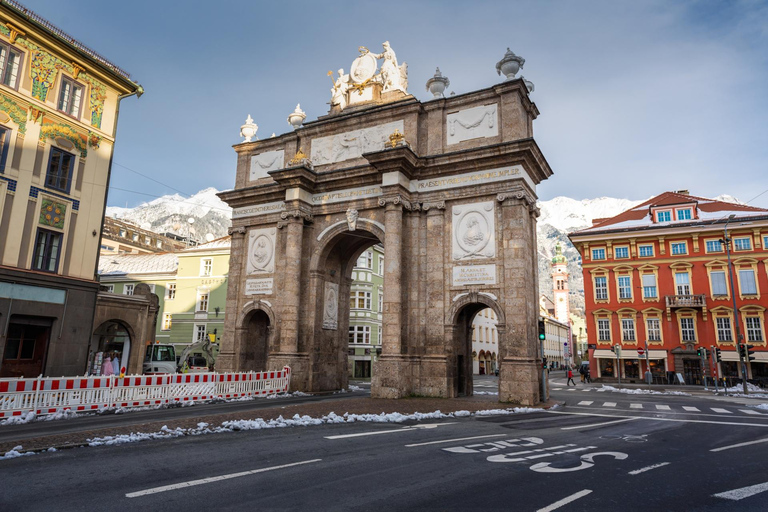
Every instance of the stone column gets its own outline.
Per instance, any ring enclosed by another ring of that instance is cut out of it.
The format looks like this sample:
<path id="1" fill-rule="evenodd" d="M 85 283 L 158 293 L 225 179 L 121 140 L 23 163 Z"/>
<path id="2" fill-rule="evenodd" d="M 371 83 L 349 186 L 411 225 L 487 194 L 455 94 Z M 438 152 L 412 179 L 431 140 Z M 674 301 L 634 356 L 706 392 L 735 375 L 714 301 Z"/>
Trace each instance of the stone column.
<path id="1" fill-rule="evenodd" d="M 444 218 L 445 202 L 437 203 L 424 203 L 422 207 L 427 213 L 427 236 L 429 247 L 427 253 L 426 277 L 427 281 L 427 301 L 428 307 L 426 311 L 427 323 L 427 336 L 426 351 L 427 355 L 444 354 L 445 335 L 444 328 L 445 321 L 444 317 L 445 313 L 444 303 L 445 297 L 444 283 L 445 279 L 444 264 Z"/>
<path id="2" fill-rule="evenodd" d="M 304 220 L 300 215 L 293 216 L 289 214 L 286 228 L 285 273 L 282 294 L 282 304 L 280 352 L 287 354 L 294 354 L 298 351 L 300 292 L 302 286 L 301 271 L 303 228 Z"/>
<path id="3" fill-rule="evenodd" d="M 231 237 L 231 244 L 228 283 L 225 309 L 226 313 L 224 331 L 221 337 L 220 352 L 216 360 L 216 370 L 223 372 L 240 371 L 242 363 L 242 347 L 243 329 L 237 327 L 237 323 L 241 307 L 240 299 L 241 276 L 245 251 L 245 238 L 246 230 L 243 226 L 229 229 Z"/>

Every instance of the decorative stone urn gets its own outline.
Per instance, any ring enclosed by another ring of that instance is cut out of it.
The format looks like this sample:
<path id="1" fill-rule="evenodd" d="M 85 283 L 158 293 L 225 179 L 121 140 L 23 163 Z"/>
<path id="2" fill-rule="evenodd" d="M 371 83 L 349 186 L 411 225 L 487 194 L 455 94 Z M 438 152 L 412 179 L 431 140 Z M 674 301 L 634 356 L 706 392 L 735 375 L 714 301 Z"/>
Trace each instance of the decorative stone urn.
<path id="1" fill-rule="evenodd" d="M 521 79 L 524 83 L 530 95 L 535 89 L 534 83 L 524 78 L 526 77 L 521 75 Z"/>
<path id="2" fill-rule="evenodd" d="M 251 142 L 255 136 L 259 126 L 254 123 L 252 118 L 249 114 L 244 125 L 242 125 L 240 131 L 240 136 L 244 137 L 244 142 Z"/>
<path id="3" fill-rule="evenodd" d="M 306 113 L 302 111 L 298 103 L 295 109 L 287 118 L 288 123 L 292 126 L 294 130 L 300 127 L 303 123 L 306 117 Z"/>
<path id="4" fill-rule="evenodd" d="M 507 51 L 501 60 L 496 65 L 497 74 L 501 75 L 503 73 L 507 80 L 512 80 L 518 71 L 524 67 L 525 59 L 517 55 L 508 48 Z"/>
<path id="5" fill-rule="evenodd" d="M 451 84 L 448 78 L 443 76 L 440 71 L 438 66 L 435 75 L 426 82 L 426 90 L 432 93 L 434 98 L 444 97 L 444 92 L 446 88 Z"/>

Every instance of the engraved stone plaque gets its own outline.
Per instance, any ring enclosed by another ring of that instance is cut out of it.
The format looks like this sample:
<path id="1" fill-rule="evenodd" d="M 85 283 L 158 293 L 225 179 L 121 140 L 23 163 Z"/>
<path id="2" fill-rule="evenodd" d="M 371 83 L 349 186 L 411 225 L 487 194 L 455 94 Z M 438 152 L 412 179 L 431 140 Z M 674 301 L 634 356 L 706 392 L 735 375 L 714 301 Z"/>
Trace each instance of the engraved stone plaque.
<path id="1" fill-rule="evenodd" d="M 498 130 L 497 107 L 496 103 L 462 110 L 446 116 L 447 126 L 447 144 L 449 145 L 472 139 L 497 136 L 499 132 Z"/>
<path id="2" fill-rule="evenodd" d="M 460 205 L 452 207 L 452 240 L 452 254 L 454 260 L 463 260 L 487 258 L 495 257 L 495 240 L 494 203 L 490 201 L 479 203 Z"/>
<path id="3" fill-rule="evenodd" d="M 268 176 L 269 171 L 280 169 L 284 167 L 284 150 L 278 150 L 263 153 L 251 156 L 249 180 L 252 181 Z"/>
<path id="4" fill-rule="evenodd" d="M 272 294 L 273 288 L 273 278 L 265 278 L 261 279 L 247 279 L 245 283 L 245 295 L 268 294 Z"/>
<path id="5" fill-rule="evenodd" d="M 460 286 L 480 284 L 487 284 L 489 285 L 496 284 L 496 265 L 474 265 L 470 266 L 458 266 L 453 268 L 453 286 Z"/>
<path id="6" fill-rule="evenodd" d="M 334 330 L 338 329 L 338 289 L 339 285 L 335 283 L 326 282 L 324 290 L 323 324 L 323 329 Z"/>
<path id="7" fill-rule="evenodd" d="M 274 272 L 275 242 L 276 228 L 268 228 L 264 229 L 256 229 L 250 230 L 249 235 L 247 262 L 247 274 L 268 273 Z"/>

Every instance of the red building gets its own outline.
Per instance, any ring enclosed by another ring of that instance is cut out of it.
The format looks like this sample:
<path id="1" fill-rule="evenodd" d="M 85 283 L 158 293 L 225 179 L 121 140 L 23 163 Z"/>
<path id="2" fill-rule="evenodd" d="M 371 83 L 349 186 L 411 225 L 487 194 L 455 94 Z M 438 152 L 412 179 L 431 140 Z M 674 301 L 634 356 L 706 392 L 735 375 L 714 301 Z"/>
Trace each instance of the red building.
<path id="1" fill-rule="evenodd" d="M 582 256 L 590 364 L 593 377 L 617 378 L 617 366 L 623 379 L 642 381 L 648 362 L 655 382 L 665 382 L 679 372 L 688 384 L 702 383 L 703 374 L 712 377 L 712 357 L 702 360 L 699 349 L 721 348 L 722 360 L 715 368 L 719 377 L 741 377 L 736 341 L 738 332 L 747 343 L 755 346 L 755 360 L 747 363 L 747 377 L 768 384 L 768 348 L 766 344 L 765 314 L 768 298 L 768 210 L 692 196 L 686 191 L 666 192 L 612 218 L 594 220 L 593 226 L 568 235 Z M 638 348 L 647 348 L 649 361 L 638 353 Z M 620 347 L 620 359 L 617 365 L 616 345 Z"/>

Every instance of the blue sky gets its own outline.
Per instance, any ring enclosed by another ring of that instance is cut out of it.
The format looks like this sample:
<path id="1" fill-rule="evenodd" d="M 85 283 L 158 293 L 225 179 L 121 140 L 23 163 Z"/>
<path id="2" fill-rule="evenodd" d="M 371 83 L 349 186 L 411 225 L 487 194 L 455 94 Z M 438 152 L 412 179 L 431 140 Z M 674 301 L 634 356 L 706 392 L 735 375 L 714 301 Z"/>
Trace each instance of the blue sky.
<path id="1" fill-rule="evenodd" d="M 431 98 L 424 85 L 438 65 L 457 94 L 488 87 L 500 81 L 494 66 L 508 48 L 527 59 L 522 74 L 536 85 L 532 97 L 542 114 L 534 124 L 534 136 L 556 174 L 538 189 L 541 200 L 563 195 L 578 199 L 605 196 L 643 199 L 667 190 L 687 189 L 706 198 L 728 193 L 746 202 L 761 193 L 751 204 L 768 209 L 768 4 L 763 1 L 402 1 L 230 1 L 218 2 L 137 0 L 119 3 L 99 1 L 23 0 L 23 4 L 132 74 L 132 78 L 144 86 L 146 95 L 122 102 L 109 206 L 132 206 L 164 194 L 179 192 L 190 195 L 205 187 L 233 188 L 236 158 L 232 145 L 240 141 L 239 128 L 249 113 L 258 125 L 260 139 L 288 131 L 287 116 L 299 101 L 310 120 L 327 113 L 330 94 L 327 70 L 348 69 L 361 44 L 379 52 L 382 41 L 389 40 L 400 61 L 409 64 L 409 92 L 424 102 Z"/>

